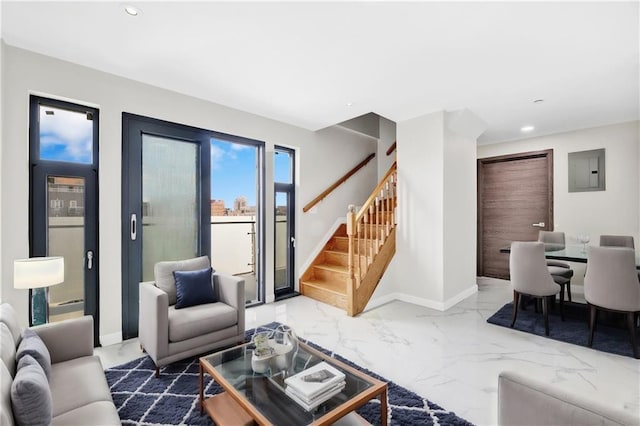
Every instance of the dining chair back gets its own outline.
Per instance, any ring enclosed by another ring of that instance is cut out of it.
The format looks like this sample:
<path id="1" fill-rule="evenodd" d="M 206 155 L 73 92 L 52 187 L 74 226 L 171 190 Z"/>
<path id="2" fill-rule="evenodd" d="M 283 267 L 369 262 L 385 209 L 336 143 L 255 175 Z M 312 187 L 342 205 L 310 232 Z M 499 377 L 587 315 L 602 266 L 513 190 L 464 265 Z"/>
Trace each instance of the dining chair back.
<path id="1" fill-rule="evenodd" d="M 562 286 L 564 291 L 565 285 L 568 298 L 569 301 L 572 301 L 571 288 L 571 279 L 574 275 L 574 271 L 568 263 L 551 259 L 547 259 L 546 262 L 548 270 L 555 282 Z M 546 247 L 552 246 L 556 249 L 560 250 L 566 248 L 565 239 L 565 233 L 557 231 L 539 231 L 538 237 L 538 241 L 545 243 Z"/>
<path id="2" fill-rule="evenodd" d="M 634 240 L 633 236 L 606 235 L 600 235 L 600 247 L 626 247 L 634 249 L 635 248 L 634 244 Z"/>
<path id="3" fill-rule="evenodd" d="M 540 242 L 514 242 L 511 244 L 510 257 L 510 275 L 514 293 L 513 315 L 511 327 L 515 324 L 520 296 L 523 294 L 542 299 L 543 311 L 545 326 L 545 333 L 549 336 L 548 313 L 548 298 L 562 291 L 561 286 L 554 282 L 547 268 L 544 253 L 544 243 Z M 563 294 L 561 294 L 560 301 L 560 309 L 562 313 L 563 301 Z"/>
<path id="4" fill-rule="evenodd" d="M 587 271 L 584 282 L 584 292 L 585 298 L 590 307 L 590 325 L 589 346 L 592 346 L 597 320 L 597 312 L 602 309 L 626 314 L 628 327 L 630 332 L 634 355 L 637 359 L 640 355 L 635 335 L 636 324 L 635 323 L 636 315 L 640 314 L 640 286 L 636 269 L 634 249 L 626 247 L 589 247 L 588 256 Z"/>

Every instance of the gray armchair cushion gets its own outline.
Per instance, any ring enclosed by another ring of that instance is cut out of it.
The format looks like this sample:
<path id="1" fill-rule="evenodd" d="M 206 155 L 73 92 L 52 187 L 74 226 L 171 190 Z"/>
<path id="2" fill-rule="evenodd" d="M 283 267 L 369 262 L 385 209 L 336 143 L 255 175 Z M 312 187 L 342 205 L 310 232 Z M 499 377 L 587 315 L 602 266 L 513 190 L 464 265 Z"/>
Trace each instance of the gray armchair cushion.
<path id="1" fill-rule="evenodd" d="M 9 329 L 12 335 L 14 342 L 14 346 L 17 346 L 20 341 L 22 330 L 19 324 L 16 311 L 9 303 L 4 303 L 0 305 L 0 322 L 5 323 Z"/>
<path id="2" fill-rule="evenodd" d="M 169 307 L 168 314 L 169 342 L 178 342 L 217 331 L 235 325 L 237 321 L 238 314 L 237 310 L 230 306 L 223 303 L 214 303 L 194 306 L 187 308 L 176 310 L 174 306 Z"/>
<path id="3" fill-rule="evenodd" d="M 165 261 L 156 263 L 154 267 L 154 277 L 156 286 L 167 293 L 170 305 L 174 305 L 176 302 L 176 290 L 175 279 L 173 273 L 175 271 L 191 271 L 204 269 L 210 267 L 209 258 L 206 256 L 196 258 L 177 261 Z"/>
<path id="4" fill-rule="evenodd" d="M 33 357 L 26 355 L 18 363 L 18 367 L 16 375 L 11 388 L 11 398 L 14 418 L 18 424 L 33 425 L 50 425 L 53 417 L 51 389 L 50 391 L 48 380 L 41 366 Z"/>
<path id="5" fill-rule="evenodd" d="M 22 358 L 26 356 L 31 356 L 39 363 L 48 379 L 50 377 L 51 369 L 51 358 L 48 350 L 41 338 L 35 332 L 30 329 L 25 329 L 22 335 L 22 339 L 16 351 L 16 361 L 19 363 Z"/>
<path id="6" fill-rule="evenodd" d="M 11 333 L 5 323 L 0 323 L 0 358 L 12 377 L 15 376 L 16 358 L 16 348 L 13 342 L 13 338 Z"/>

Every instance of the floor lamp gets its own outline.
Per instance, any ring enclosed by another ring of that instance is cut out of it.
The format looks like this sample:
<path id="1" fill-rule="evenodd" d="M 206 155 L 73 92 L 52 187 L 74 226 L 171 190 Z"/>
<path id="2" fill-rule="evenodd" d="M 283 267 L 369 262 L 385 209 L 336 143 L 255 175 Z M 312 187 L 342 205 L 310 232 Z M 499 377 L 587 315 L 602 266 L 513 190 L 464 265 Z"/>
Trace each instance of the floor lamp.
<path id="1" fill-rule="evenodd" d="M 33 290 L 30 305 L 30 321 L 31 325 L 38 325 L 44 323 L 49 322 L 49 302 L 48 287 L 64 282 L 64 257 L 35 257 L 27 259 L 19 259 L 14 261 L 14 288 L 19 289 L 28 289 Z"/>

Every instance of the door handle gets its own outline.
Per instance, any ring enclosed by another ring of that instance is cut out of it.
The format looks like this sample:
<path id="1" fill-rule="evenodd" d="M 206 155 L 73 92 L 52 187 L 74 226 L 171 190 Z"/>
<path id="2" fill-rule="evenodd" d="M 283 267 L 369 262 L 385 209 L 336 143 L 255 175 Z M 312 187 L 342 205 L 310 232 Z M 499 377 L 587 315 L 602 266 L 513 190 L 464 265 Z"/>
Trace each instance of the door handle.
<path id="1" fill-rule="evenodd" d="M 90 251 L 87 251 L 87 269 L 90 270 L 93 268 L 93 258 L 94 254 L 92 250 L 88 250 Z"/>
<path id="2" fill-rule="evenodd" d="M 292 247 L 296 248 L 294 247 L 296 247 L 295 244 L 296 242 L 295 237 L 291 237 L 290 240 Z"/>
<path id="3" fill-rule="evenodd" d="M 543 228 L 545 227 L 545 223 L 543 222 L 538 222 L 540 223 L 536 223 L 532 224 L 532 226 L 537 227 Z"/>
<path id="4" fill-rule="evenodd" d="M 131 241 L 135 241 L 137 237 L 137 217 L 135 213 L 131 214 L 130 227 Z"/>

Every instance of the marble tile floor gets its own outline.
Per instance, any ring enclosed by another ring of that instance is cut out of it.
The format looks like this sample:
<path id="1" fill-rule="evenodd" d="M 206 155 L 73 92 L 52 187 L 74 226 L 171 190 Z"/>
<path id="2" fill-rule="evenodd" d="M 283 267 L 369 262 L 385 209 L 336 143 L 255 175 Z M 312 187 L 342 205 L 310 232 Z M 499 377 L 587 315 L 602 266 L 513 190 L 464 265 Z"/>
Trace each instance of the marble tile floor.
<path id="1" fill-rule="evenodd" d="M 435 402 L 478 425 L 497 425 L 497 379 L 500 371 L 514 370 L 528 374 L 580 395 L 591 397 L 640 416 L 640 361 L 627 357 L 609 354 L 489 324 L 485 320 L 512 298 L 512 289 L 507 281 L 478 278 L 479 291 L 445 312 L 397 301 L 367 311 L 355 318 L 348 317 L 343 311 L 302 296 L 247 309 L 247 329 L 275 320 L 292 326 L 298 334 Z M 97 350 L 106 368 L 142 356 L 137 338 Z"/>

